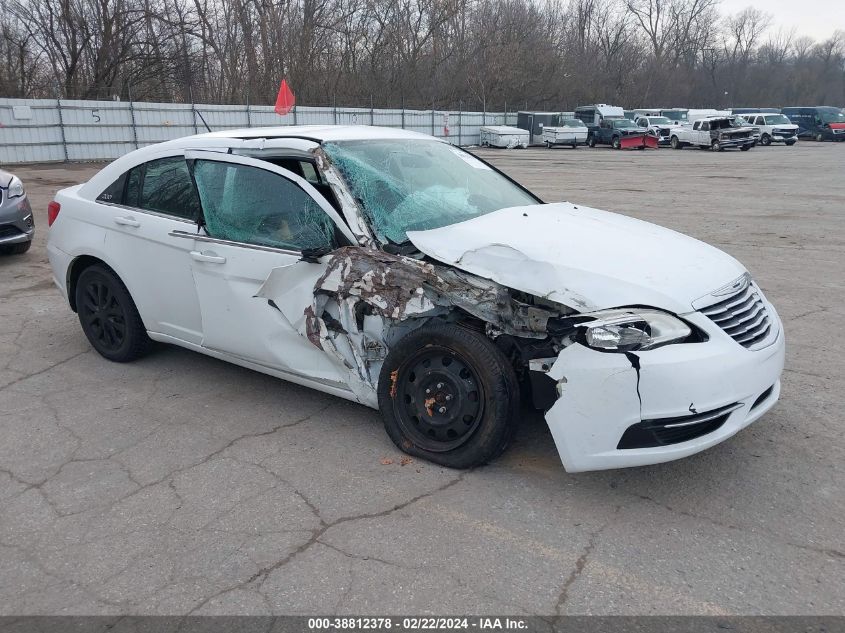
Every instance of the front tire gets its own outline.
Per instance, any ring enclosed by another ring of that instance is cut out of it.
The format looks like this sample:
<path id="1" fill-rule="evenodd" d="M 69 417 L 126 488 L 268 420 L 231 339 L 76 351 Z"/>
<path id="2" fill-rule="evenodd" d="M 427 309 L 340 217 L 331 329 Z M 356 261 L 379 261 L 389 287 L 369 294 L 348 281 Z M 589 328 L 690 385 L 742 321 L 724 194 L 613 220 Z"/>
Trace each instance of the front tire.
<path id="1" fill-rule="evenodd" d="M 595 138 L 592 136 L 591 135 L 588 139 L 587 143 L 590 148 L 595 148 L 596 144 Z"/>
<path id="2" fill-rule="evenodd" d="M 761 138 L 761 143 L 763 146 L 767 146 L 771 145 L 772 141 L 772 140 L 771 136 L 767 134 L 763 134 Z"/>
<path id="3" fill-rule="evenodd" d="M 710 146 L 711 151 L 717 152 L 722 151 L 722 148 L 718 139 L 713 139 Z"/>
<path id="4" fill-rule="evenodd" d="M 817 133 L 815 137 L 815 140 L 818 142 L 823 142 L 824 140 L 824 135 L 821 133 Z"/>
<path id="5" fill-rule="evenodd" d="M 617 150 L 621 148 L 621 141 L 619 137 L 614 137 L 612 140 L 612 147 Z"/>
<path id="6" fill-rule="evenodd" d="M 671 147 L 676 150 L 683 149 L 683 145 L 682 144 L 679 140 L 677 136 L 672 136 L 670 142 Z"/>
<path id="7" fill-rule="evenodd" d="M 509 443 L 516 423 L 520 392 L 513 369 L 502 352 L 481 333 L 454 324 L 436 323 L 421 327 L 398 341 L 389 352 L 380 372 L 378 388 L 378 399 L 386 431 L 393 442 L 404 452 L 450 468 L 465 469 L 487 463 L 500 455 Z"/>
<path id="8" fill-rule="evenodd" d="M 84 270 L 78 278 L 75 289 L 76 306 L 81 326 L 90 343 L 98 353 L 109 360 L 116 362 L 130 362 L 144 355 L 149 349 L 151 342 L 135 305 L 127 289 L 117 275 L 109 268 L 103 265 L 92 265 Z"/>

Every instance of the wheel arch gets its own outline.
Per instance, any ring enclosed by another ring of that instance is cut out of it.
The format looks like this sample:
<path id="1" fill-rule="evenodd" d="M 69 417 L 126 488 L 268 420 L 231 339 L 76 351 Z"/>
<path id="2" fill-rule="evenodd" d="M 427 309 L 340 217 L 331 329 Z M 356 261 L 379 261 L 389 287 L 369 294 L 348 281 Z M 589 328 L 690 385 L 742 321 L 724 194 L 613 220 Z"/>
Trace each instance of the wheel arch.
<path id="1" fill-rule="evenodd" d="M 73 259 L 68 267 L 66 274 L 66 284 L 68 300 L 71 308 L 74 312 L 77 312 L 76 297 L 76 285 L 80 276 L 84 270 L 94 265 L 101 265 L 105 267 L 117 276 L 126 287 L 126 283 L 116 270 L 109 263 L 98 257 L 93 255 L 84 254 L 77 256 Z M 127 286 L 127 291 L 131 293 Z"/>

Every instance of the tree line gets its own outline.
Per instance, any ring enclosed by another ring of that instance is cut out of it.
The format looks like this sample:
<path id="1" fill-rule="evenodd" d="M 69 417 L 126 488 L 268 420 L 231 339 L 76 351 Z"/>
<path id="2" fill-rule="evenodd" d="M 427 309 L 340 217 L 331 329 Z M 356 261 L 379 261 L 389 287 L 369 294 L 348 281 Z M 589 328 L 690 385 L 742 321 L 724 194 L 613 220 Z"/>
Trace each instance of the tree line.
<path id="1" fill-rule="evenodd" d="M 563 110 L 587 103 L 604 102 L 631 107 L 712 106 L 845 105 L 845 33 L 840 31 L 821 43 L 789 29 L 773 29 L 770 15 L 751 7 L 732 15 L 721 14 L 717 0 L 4 0 L 0 5 L 0 97 L 115 98 L 154 101 L 272 104 L 281 78 L 287 77 L 300 105 L 402 106 L 499 110 L 523 108 Z"/>

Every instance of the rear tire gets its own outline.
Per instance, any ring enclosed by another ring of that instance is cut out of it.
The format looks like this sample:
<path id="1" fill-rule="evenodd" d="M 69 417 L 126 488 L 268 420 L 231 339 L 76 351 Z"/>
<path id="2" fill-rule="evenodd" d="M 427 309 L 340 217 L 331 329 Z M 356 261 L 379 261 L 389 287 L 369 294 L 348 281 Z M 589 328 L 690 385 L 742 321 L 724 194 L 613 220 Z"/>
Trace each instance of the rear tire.
<path id="1" fill-rule="evenodd" d="M 590 148 L 595 148 L 596 144 L 595 139 L 592 135 L 588 139 L 587 143 Z"/>
<path id="2" fill-rule="evenodd" d="M 95 264 L 83 270 L 77 281 L 75 289 L 76 304 L 81 327 L 92 346 L 102 357 L 115 362 L 130 362 L 142 356 L 149 350 L 151 343 L 134 302 L 125 286 L 116 274 L 109 267 Z"/>
<path id="3" fill-rule="evenodd" d="M 509 443 L 516 425 L 520 391 L 514 371 L 504 354 L 481 333 L 453 324 L 437 323 L 421 327 L 398 341 L 389 352 L 380 372 L 378 387 L 378 399 L 386 432 L 394 443 L 404 452 L 450 468 L 465 469 L 487 463 L 500 455 Z"/>
<path id="4" fill-rule="evenodd" d="M 3 246 L 0 246 L 0 254 L 4 254 L 15 255 L 26 253 L 30 248 L 32 244 L 31 239 L 30 241 Z"/>

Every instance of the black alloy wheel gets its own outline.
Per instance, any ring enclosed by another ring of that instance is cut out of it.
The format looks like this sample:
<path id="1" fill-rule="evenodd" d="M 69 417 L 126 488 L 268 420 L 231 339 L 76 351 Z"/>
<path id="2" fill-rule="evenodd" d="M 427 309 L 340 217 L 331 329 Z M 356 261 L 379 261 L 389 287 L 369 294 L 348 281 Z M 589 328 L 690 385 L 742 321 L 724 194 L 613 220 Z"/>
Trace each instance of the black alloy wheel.
<path id="1" fill-rule="evenodd" d="M 75 298 L 78 315 L 84 333 L 95 350 L 104 357 L 115 362 L 129 362 L 143 355 L 148 349 L 151 343 L 134 302 L 125 286 L 114 272 L 103 265 L 93 265 L 82 271 L 75 285 Z"/>

